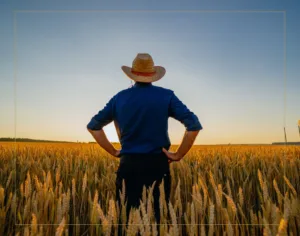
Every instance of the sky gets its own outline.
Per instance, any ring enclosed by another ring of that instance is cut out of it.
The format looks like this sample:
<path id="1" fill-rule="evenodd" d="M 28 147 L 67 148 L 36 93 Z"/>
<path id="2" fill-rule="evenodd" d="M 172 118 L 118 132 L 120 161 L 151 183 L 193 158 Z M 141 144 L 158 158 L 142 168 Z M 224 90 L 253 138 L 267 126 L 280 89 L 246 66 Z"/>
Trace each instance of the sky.
<path id="1" fill-rule="evenodd" d="M 300 118 L 300 81 L 298 70 L 300 59 L 300 36 L 299 17 L 300 4 L 294 1 L 185 1 L 184 6 L 182 1 L 106 1 L 19 1 L 0 2 L 0 137 L 16 137 L 53 140 L 82 141 L 94 141 L 85 128 L 92 116 L 102 109 L 109 99 L 118 92 L 129 87 L 132 81 L 120 70 L 122 65 L 130 66 L 137 53 L 149 53 L 153 58 L 155 64 L 166 67 L 166 75 L 154 85 L 171 89 L 198 117 L 203 127 L 196 140 L 196 144 L 270 143 L 284 140 L 283 127 L 286 127 L 288 141 L 300 141 L 297 122 Z M 172 144 L 180 143 L 185 129 L 177 120 L 169 119 L 169 133 Z M 119 140 L 112 123 L 104 128 L 110 141 L 115 142 Z M 256 10 L 270 12 L 252 12 Z"/>

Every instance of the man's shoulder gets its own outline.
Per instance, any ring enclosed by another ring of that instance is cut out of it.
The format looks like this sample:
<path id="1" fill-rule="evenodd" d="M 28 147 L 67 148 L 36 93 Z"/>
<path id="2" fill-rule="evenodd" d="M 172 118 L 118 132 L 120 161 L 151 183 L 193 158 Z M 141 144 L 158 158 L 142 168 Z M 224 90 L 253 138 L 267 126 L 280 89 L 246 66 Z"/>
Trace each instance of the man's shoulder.
<path id="1" fill-rule="evenodd" d="M 173 97 L 172 96 L 174 93 L 174 91 L 170 89 L 154 85 L 151 86 L 152 92 L 154 89 L 155 93 L 153 94 L 158 94 L 169 97 Z M 119 92 L 114 95 L 114 98 L 118 100 L 118 99 L 122 99 L 121 100 L 125 97 L 130 95 L 133 91 L 134 93 L 134 87 L 130 87 L 125 89 L 119 91 Z"/>
<path id="2" fill-rule="evenodd" d="M 130 92 L 132 89 L 130 86 L 129 88 L 123 89 L 116 93 L 115 96 L 119 96 Z"/>
<path id="3" fill-rule="evenodd" d="M 158 86 L 154 85 L 152 87 L 157 90 L 163 92 L 170 94 L 174 93 L 174 91 L 170 89 Z"/>

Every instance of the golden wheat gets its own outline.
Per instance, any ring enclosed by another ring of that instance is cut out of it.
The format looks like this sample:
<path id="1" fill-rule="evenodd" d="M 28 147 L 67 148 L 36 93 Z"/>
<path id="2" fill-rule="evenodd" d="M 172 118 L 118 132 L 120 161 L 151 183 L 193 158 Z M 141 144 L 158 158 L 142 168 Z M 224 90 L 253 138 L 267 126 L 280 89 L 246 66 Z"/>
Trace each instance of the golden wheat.
<path id="1" fill-rule="evenodd" d="M 159 206 L 160 222 L 155 222 L 153 192 L 154 184 L 143 192 L 140 206 L 130 212 L 127 226 L 125 184 L 122 180 L 122 191 L 116 193 L 114 181 L 119 163 L 119 159 L 110 156 L 95 144 L 37 143 L 0 143 L 0 235 L 79 235 L 117 235 L 118 223 L 122 224 L 119 229 L 126 235 L 159 235 L 228 235 L 300 235 L 300 201 L 299 197 L 300 187 L 300 146 L 241 146 L 237 145 L 223 146 L 194 146 L 183 160 L 170 164 L 171 179 L 171 197 L 169 202 L 165 202 L 164 181 L 158 187 L 160 193 Z M 115 200 L 115 194 L 120 195 L 120 206 Z"/>

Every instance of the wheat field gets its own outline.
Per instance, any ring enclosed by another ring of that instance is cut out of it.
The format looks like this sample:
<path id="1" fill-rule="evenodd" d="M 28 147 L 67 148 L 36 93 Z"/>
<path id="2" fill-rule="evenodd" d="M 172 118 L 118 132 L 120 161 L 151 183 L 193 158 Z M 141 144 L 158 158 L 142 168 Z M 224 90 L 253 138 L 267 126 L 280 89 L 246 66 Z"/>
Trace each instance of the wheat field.
<path id="1" fill-rule="evenodd" d="M 194 146 L 181 162 L 171 163 L 172 188 L 170 202 L 160 201 L 161 222 L 155 222 L 151 189 L 144 189 L 142 201 L 140 207 L 130 212 L 128 226 L 126 222 L 124 192 L 121 193 L 122 205 L 120 210 L 115 200 L 115 181 L 119 160 L 107 154 L 95 144 L 37 143 L 0 143 L 0 235 L 117 235 L 117 224 L 120 217 L 123 235 L 167 235 L 300 235 L 300 175 L 300 146 L 240 146 L 236 145 L 218 146 Z M 159 188 L 163 197 L 163 185 Z M 177 148 L 173 145 L 171 150 Z"/>

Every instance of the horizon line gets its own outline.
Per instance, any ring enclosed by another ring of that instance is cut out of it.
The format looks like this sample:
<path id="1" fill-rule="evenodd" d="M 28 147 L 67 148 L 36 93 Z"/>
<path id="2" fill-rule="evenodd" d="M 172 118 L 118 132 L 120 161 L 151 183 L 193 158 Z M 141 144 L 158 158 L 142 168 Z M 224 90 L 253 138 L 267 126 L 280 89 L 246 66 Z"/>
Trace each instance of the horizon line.
<path id="1" fill-rule="evenodd" d="M 58 140 L 37 139 L 29 138 L 18 138 L 4 137 L 0 137 L 0 142 L 5 142 L 10 140 L 14 140 L 14 142 L 18 142 L 17 140 L 28 140 L 39 142 L 39 141 L 44 142 L 55 142 L 74 143 L 87 143 L 85 144 L 92 143 L 98 143 L 95 141 L 82 141 L 78 140 L 76 141 Z M 192 146 L 199 145 L 266 145 L 279 144 L 283 144 L 286 142 L 284 141 L 274 141 L 276 142 L 264 143 L 224 143 L 220 143 L 202 144 L 195 144 Z M 286 144 L 293 143 L 300 143 L 299 141 L 290 141 L 285 143 L 288 143 Z M 110 142 L 113 144 L 120 144 L 120 142 Z M 180 145 L 180 143 L 173 143 L 170 145 Z M 9 140 L 4 140 L 7 139 Z"/>
<path id="2" fill-rule="evenodd" d="M 204 12 L 211 13 L 286 13 L 286 10 L 208 10 L 202 9 L 197 10 L 193 9 L 179 10 L 181 9 L 162 10 L 156 9 L 158 10 L 152 9 L 154 10 L 148 9 L 85 9 L 81 10 L 77 9 L 73 9 L 57 10 L 53 9 L 47 10 L 43 9 L 37 10 L 39 9 L 25 9 L 21 10 L 13 10 L 14 13 L 36 13 L 40 12 L 49 13 L 56 13 L 54 12 L 60 13 L 71 12 L 69 13 L 75 12 L 73 13 L 88 12 L 156 12 L 169 13 L 189 12 L 202 13 L 200 12 L 206 13 Z"/>

